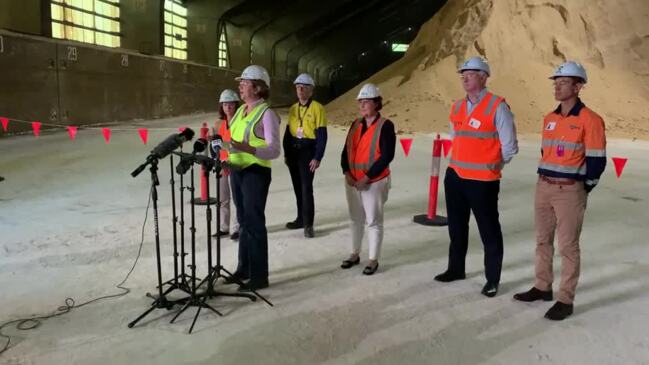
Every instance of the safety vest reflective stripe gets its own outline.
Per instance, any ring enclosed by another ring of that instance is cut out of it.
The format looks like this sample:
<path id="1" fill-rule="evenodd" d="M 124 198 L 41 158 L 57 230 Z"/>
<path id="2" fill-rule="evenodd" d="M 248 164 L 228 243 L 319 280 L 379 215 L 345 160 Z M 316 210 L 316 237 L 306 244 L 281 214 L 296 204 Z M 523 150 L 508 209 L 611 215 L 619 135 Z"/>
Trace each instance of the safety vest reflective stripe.
<path id="1" fill-rule="evenodd" d="M 483 139 L 487 139 L 491 138 L 496 140 L 499 136 L 497 131 L 493 132 L 484 132 L 464 131 L 455 131 L 453 136 L 473 137 Z"/>
<path id="2" fill-rule="evenodd" d="M 573 167 L 565 166 L 557 164 L 553 164 L 544 162 L 542 162 L 538 165 L 540 169 L 564 173 L 577 174 L 582 174 L 582 175 L 586 174 L 586 166 L 584 165 L 577 167 Z"/>
<path id="3" fill-rule="evenodd" d="M 490 115 L 495 103 L 498 98 L 497 96 L 492 94 L 488 104 L 487 108 L 485 112 L 485 115 Z"/>
<path id="4" fill-rule="evenodd" d="M 489 164 L 464 162 L 458 161 L 451 159 L 449 163 L 465 169 L 474 170 L 501 170 L 505 164 L 501 163 Z"/>
<path id="5" fill-rule="evenodd" d="M 565 147 L 563 148 L 574 150 L 580 150 L 584 148 L 584 144 L 582 143 L 576 143 L 566 142 L 562 140 L 550 139 L 543 139 L 542 142 L 542 146 L 545 147 L 552 147 L 561 145 Z"/>
<path id="6" fill-rule="evenodd" d="M 460 111 L 461 105 L 462 107 L 463 100 L 460 100 L 456 102 L 454 108 L 454 114 L 458 114 Z"/>
<path id="7" fill-rule="evenodd" d="M 382 128 L 384 124 L 385 120 L 385 119 L 381 118 L 377 123 L 378 123 L 375 128 L 370 147 L 370 153 L 368 163 L 372 163 L 376 161 L 376 148 Z"/>
<path id="8" fill-rule="evenodd" d="M 604 149 L 586 149 L 585 156 L 588 157 L 606 157 L 606 150 Z"/>

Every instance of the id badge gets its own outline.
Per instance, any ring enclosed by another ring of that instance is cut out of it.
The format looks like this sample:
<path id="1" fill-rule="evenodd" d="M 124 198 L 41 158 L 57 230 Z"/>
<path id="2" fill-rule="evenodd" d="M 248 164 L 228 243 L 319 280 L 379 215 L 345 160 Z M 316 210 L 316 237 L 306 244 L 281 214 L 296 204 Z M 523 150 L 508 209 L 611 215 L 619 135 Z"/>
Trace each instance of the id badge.
<path id="1" fill-rule="evenodd" d="M 565 153 L 564 146 L 563 144 L 559 144 L 557 147 L 557 156 L 562 157 L 563 157 Z"/>
<path id="2" fill-rule="evenodd" d="M 298 127 L 297 132 L 297 136 L 295 136 L 299 139 L 305 138 L 304 137 L 304 132 L 303 127 Z"/>

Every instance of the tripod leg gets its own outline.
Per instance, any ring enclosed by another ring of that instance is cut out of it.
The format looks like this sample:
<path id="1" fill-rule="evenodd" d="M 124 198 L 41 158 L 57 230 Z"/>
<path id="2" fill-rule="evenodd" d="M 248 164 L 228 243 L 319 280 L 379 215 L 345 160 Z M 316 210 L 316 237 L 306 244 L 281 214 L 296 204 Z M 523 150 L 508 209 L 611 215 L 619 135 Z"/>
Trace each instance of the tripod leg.
<path id="1" fill-rule="evenodd" d="M 202 307 L 200 304 L 198 307 L 195 315 L 189 330 L 190 335 L 192 332 L 198 317 L 202 308 Z M 204 304 L 204 299 L 203 302 Z"/>
<path id="2" fill-rule="evenodd" d="M 222 270 L 231 278 L 235 280 L 233 281 L 239 285 L 244 286 L 246 285 L 241 281 L 237 279 L 228 271 L 225 268 L 221 267 L 220 270 Z M 250 289 L 254 296 L 260 298 L 270 306 L 273 307 L 274 305 L 263 296 L 254 290 Z M 251 298 L 247 295 L 243 295 L 231 293 L 219 293 L 220 295 L 229 296 L 239 296 Z M 257 300 L 255 298 L 255 300 L 251 299 L 253 301 Z"/>
<path id="3" fill-rule="evenodd" d="M 145 317 L 155 309 L 157 308 L 156 304 L 157 300 L 153 303 L 150 308 L 143 313 L 133 321 L 128 324 L 128 328 L 132 328 L 136 324 L 142 319 Z"/>
<path id="4" fill-rule="evenodd" d="M 174 323 L 175 320 L 188 308 L 189 308 L 190 304 L 192 304 L 192 299 L 188 300 L 178 313 L 174 316 L 170 322 L 170 323 Z"/>

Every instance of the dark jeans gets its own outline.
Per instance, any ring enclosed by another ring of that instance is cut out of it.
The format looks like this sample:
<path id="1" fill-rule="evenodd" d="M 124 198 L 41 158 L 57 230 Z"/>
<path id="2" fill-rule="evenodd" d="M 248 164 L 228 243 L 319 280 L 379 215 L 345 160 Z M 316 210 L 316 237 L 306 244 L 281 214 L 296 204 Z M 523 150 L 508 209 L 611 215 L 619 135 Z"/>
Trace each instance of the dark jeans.
<path id="1" fill-rule="evenodd" d="M 454 169 L 447 168 L 444 182 L 450 242 L 448 270 L 455 273 L 465 273 L 465 260 L 468 248 L 468 240 L 470 212 L 472 211 L 476 221 L 484 248 L 484 259 L 486 281 L 498 284 L 500 280 L 503 256 L 503 238 L 499 221 L 498 200 L 500 181 L 481 181 L 465 179 L 458 176 Z"/>
<path id="2" fill-rule="evenodd" d="M 286 161 L 288 166 L 296 199 L 297 211 L 297 218 L 298 222 L 302 222 L 305 226 L 313 226 L 314 220 L 314 200 L 313 187 L 314 173 L 310 171 L 309 166 L 310 161 L 315 157 L 315 146 L 304 146 L 298 149 L 294 148 L 290 150 L 286 157 Z"/>
<path id="3" fill-rule="evenodd" d="M 242 170 L 232 170 L 231 180 L 234 200 L 237 210 L 237 216 L 240 226 L 239 248 L 237 273 L 249 277 L 251 281 L 255 283 L 268 281 L 268 242 L 265 218 L 265 209 L 271 178 L 271 169 L 264 167 L 255 164 Z"/>

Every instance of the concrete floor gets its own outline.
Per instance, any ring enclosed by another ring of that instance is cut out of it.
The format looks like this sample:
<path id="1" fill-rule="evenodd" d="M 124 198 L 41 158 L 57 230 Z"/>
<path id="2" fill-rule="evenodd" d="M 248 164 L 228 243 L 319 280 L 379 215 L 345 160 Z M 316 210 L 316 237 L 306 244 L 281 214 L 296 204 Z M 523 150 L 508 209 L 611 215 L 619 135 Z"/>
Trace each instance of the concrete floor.
<path id="1" fill-rule="evenodd" d="M 501 187 L 500 209 L 505 241 L 505 257 L 500 294 L 491 300 L 478 293 L 483 285 L 482 248 L 473 221 L 466 280 L 445 286 L 431 279 L 446 266 L 448 241 L 446 229 L 413 225 L 412 216 L 426 211 L 432 135 L 416 135 L 410 157 L 406 158 L 399 146 L 393 166 L 392 188 L 386 208 L 384 251 L 379 272 L 373 278 L 361 275 L 362 265 L 346 271 L 337 268 L 349 251 L 348 217 L 338 157 L 346 134 L 340 129 L 330 127 L 330 140 L 325 160 L 316 177 L 316 238 L 305 241 L 300 231 L 286 231 L 282 226 L 295 216 L 294 198 L 288 172 L 281 159 L 274 164 L 272 185 L 266 212 L 269 238 L 271 288 L 262 291 L 276 307 L 232 299 L 215 299 L 209 303 L 224 313 L 224 317 L 202 312 L 192 336 L 187 334 L 194 310 L 184 313 L 175 324 L 168 324 L 175 311 L 157 310 L 132 330 L 125 326 L 150 305 L 144 294 L 156 288 L 152 217 L 148 218 L 142 256 L 127 284 L 133 291 L 124 297 L 102 301 L 49 320 L 33 331 L 2 330 L 12 336 L 12 347 L 0 357 L 1 364 L 261 364 L 649 364 L 649 271 L 647 182 L 649 178 L 649 143 L 610 140 L 609 155 L 630 158 L 622 179 L 616 179 L 611 163 L 590 199 L 582 237 L 582 273 L 573 317 L 557 324 L 542 318 L 550 303 L 521 304 L 510 299 L 514 293 L 532 286 L 534 241 L 532 202 L 539 142 L 536 136 L 521 137 L 521 152 L 506 169 Z M 74 142 L 64 133 L 45 133 L 39 138 L 18 136 L 0 139 L 0 193 L 0 322 L 33 314 L 51 313 L 70 296 L 78 302 L 119 291 L 113 287 L 124 278 L 137 253 L 150 183 L 146 171 L 134 180 L 129 174 L 158 142 L 182 125 L 198 127 L 202 121 L 215 119 L 211 114 L 143 122 L 139 125 L 171 128 L 151 132 L 149 146 L 142 146 L 136 131 L 114 131 L 110 145 L 105 144 L 100 131 L 81 130 Z M 161 162 L 160 216 L 165 278 L 171 277 L 171 222 L 168 161 Z M 205 268 L 205 212 L 200 208 L 197 212 L 198 265 L 202 276 Z M 226 239 L 223 244 L 225 267 L 235 268 L 237 244 Z"/>

